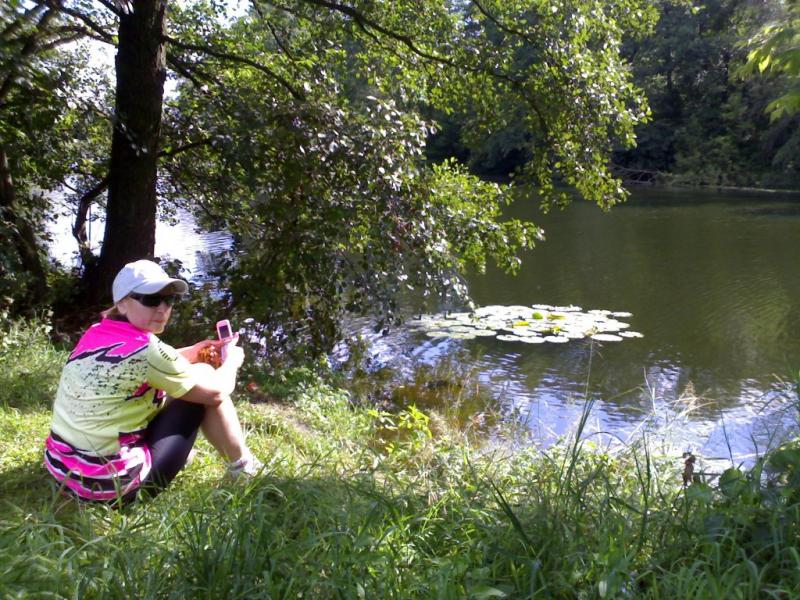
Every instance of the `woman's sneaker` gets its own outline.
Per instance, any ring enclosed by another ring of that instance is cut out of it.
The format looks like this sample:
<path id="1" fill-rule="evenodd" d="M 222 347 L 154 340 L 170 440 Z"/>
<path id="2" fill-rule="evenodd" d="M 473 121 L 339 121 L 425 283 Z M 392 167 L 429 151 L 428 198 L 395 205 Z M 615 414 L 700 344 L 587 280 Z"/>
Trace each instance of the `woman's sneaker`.
<path id="1" fill-rule="evenodd" d="M 227 477 L 232 480 L 237 480 L 241 478 L 248 479 L 261 474 L 264 469 L 264 464 L 251 454 L 244 456 L 238 460 L 229 464 L 227 468 Z"/>

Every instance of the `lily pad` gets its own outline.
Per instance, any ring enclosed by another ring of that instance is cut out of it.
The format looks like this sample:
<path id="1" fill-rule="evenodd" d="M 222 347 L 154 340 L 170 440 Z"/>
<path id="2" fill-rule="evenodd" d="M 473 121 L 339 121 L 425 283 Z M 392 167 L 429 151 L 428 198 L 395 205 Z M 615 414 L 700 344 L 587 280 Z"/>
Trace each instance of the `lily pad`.
<path id="1" fill-rule="evenodd" d="M 619 336 L 626 338 L 644 338 L 643 334 L 640 333 L 635 331 L 624 331 L 619 333 Z"/>
<path id="2" fill-rule="evenodd" d="M 571 305 L 569 306 L 557 306 L 553 307 L 553 310 L 560 312 L 578 312 L 582 310 L 579 306 Z M 630 316 L 632 315 L 627 315 Z"/>
<path id="3" fill-rule="evenodd" d="M 423 315 L 408 324 L 411 329 L 422 332 L 432 338 L 450 337 L 454 339 L 468 340 L 477 337 L 497 337 L 498 340 L 533 344 L 550 343 L 561 343 L 589 337 L 599 341 L 620 341 L 625 338 L 644 337 L 640 333 L 628 330 L 629 324 L 620 320 L 631 313 L 598 309 L 583 311 L 579 306 L 556 306 L 537 304 L 530 307 L 519 305 L 493 305 L 481 307 L 472 312 L 454 312 L 446 314 Z"/>
<path id="4" fill-rule="evenodd" d="M 497 339 L 501 341 L 510 341 L 512 342 L 523 341 L 523 338 L 513 335 L 499 335 L 498 334 Z"/>
<path id="5" fill-rule="evenodd" d="M 570 339 L 582 339 L 587 336 L 585 333 L 576 331 L 564 331 L 560 333 L 560 336 L 569 338 Z"/>
<path id="6" fill-rule="evenodd" d="M 450 337 L 452 334 L 446 331 L 436 330 L 432 331 L 430 331 L 426 333 L 427 336 L 433 338 L 437 338 Z"/>
<path id="7" fill-rule="evenodd" d="M 465 333 L 470 334 L 475 332 L 475 328 L 462 325 L 456 325 L 448 328 L 448 330 L 454 334 L 458 333 L 460 334 Z"/>
<path id="8" fill-rule="evenodd" d="M 595 334 L 591 336 L 594 340 L 598 341 L 607 342 L 621 341 L 624 339 L 618 335 L 608 334 Z"/>
<path id="9" fill-rule="evenodd" d="M 522 337 L 534 337 L 539 336 L 539 332 L 533 329 L 529 328 L 515 328 L 512 334 Z"/>
<path id="10" fill-rule="evenodd" d="M 452 333 L 448 336 L 451 338 L 456 339 L 466 340 L 475 339 L 475 337 L 474 333 L 469 333 L 458 332 L 454 333 Z"/>
<path id="11" fill-rule="evenodd" d="M 474 329 L 473 335 L 477 337 L 493 337 L 497 335 L 497 331 L 489 329 Z"/>
<path id="12" fill-rule="evenodd" d="M 545 338 L 538 336 L 527 336 L 523 337 L 520 337 L 518 341 L 528 344 L 541 344 L 545 342 Z M 516 341 L 518 340 L 513 340 Z"/>
<path id="13" fill-rule="evenodd" d="M 465 319 L 463 318 L 469 319 L 471 315 L 471 313 L 465 312 L 453 312 L 455 313 L 450 313 L 446 315 L 447 320 L 448 319 L 456 320 Z"/>

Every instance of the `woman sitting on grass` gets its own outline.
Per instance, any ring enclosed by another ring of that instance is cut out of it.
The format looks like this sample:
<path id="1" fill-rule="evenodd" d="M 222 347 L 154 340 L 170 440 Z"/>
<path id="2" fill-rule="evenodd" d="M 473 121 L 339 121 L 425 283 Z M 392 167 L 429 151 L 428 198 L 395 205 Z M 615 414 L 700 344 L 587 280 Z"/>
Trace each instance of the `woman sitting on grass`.
<path id="1" fill-rule="evenodd" d="M 126 265 L 117 275 L 112 286 L 114 306 L 82 336 L 63 369 L 54 405 L 51 433 L 46 442 L 45 465 L 64 489 L 83 500 L 125 504 L 135 499 L 140 491 L 151 496 L 162 491 L 185 465 L 199 429 L 226 461 L 230 476 L 254 475 L 263 467 L 246 446 L 236 411 L 230 397 L 244 353 L 236 338 L 227 347 L 226 358 L 218 369 L 198 361 L 200 352 L 211 347 L 219 350 L 222 342 L 207 340 L 176 350 L 158 339 L 170 318 L 173 303 L 189 289 L 186 281 L 170 278 L 155 262 L 140 260 Z"/>

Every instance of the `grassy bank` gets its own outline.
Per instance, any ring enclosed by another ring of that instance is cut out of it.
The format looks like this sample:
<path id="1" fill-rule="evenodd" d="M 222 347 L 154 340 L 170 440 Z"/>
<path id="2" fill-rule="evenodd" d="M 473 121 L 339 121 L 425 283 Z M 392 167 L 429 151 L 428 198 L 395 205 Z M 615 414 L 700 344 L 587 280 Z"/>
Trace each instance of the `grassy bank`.
<path id="1" fill-rule="evenodd" d="M 301 377 L 278 399 L 256 404 L 241 401 L 240 408 L 252 448 L 268 464 L 265 475 L 242 486 L 222 483 L 223 468 L 205 442 L 195 460 L 170 489 L 155 500 L 122 512 L 76 505 L 56 495 L 41 465 L 41 444 L 48 431 L 50 402 L 65 353 L 51 347 L 42 326 L 16 325 L 2 333 L 0 345 L 0 597 L 5 598 L 543 598 L 791 598 L 800 596 L 800 555 L 797 550 L 800 513 L 800 451 L 789 447 L 772 456 L 769 483 L 758 466 L 753 472 L 727 471 L 719 481 L 682 486 L 679 460 L 651 455 L 646 441 L 609 455 L 571 437 L 546 453 L 532 449 L 516 452 L 479 446 L 452 428 L 437 426 L 437 415 L 410 408 L 395 416 L 353 404 L 345 394 L 310 376 Z"/>

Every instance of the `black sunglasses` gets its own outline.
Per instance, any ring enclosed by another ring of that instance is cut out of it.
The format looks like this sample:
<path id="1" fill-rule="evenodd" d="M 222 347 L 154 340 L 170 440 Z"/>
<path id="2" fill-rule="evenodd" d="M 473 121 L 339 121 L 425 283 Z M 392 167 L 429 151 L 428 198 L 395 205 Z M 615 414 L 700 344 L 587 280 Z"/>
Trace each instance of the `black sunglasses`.
<path id="1" fill-rule="evenodd" d="M 159 306 L 162 302 L 170 307 L 174 305 L 174 303 L 178 301 L 179 295 L 142 294 L 138 293 L 130 293 L 129 296 L 137 301 L 145 307 L 154 308 Z"/>

